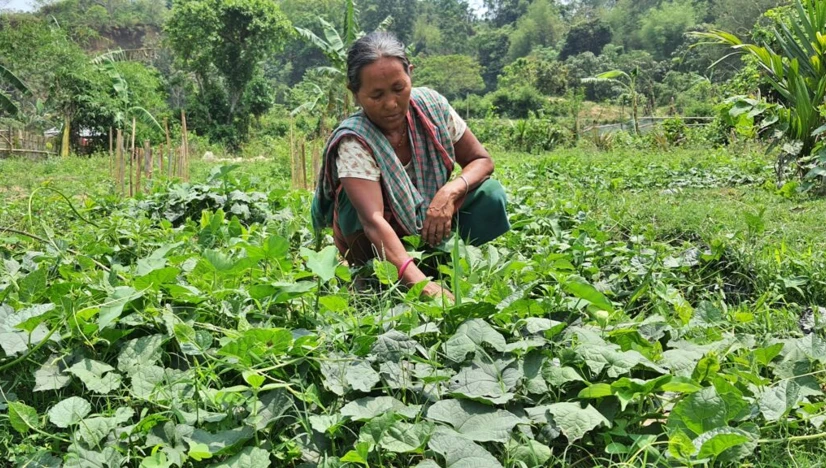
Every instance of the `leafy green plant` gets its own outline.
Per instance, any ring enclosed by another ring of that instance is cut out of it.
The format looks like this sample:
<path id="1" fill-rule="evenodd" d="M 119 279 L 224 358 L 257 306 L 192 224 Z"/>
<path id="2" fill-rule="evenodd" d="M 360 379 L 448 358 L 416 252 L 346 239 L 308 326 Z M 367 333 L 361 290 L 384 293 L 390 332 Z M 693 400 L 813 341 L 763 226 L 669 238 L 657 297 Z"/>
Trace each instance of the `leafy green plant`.
<path id="1" fill-rule="evenodd" d="M 735 54 L 747 54 L 755 59 L 769 84 L 779 95 L 782 106 L 778 112 L 781 129 L 788 140 L 801 143 L 791 153 L 787 151 L 781 158 L 781 163 L 790 162 L 796 163 L 802 158 L 810 156 L 817 139 L 815 131 L 824 121 L 817 108 L 826 96 L 826 70 L 823 65 L 826 54 L 826 37 L 823 33 L 826 29 L 826 4 L 817 1 L 795 0 L 788 16 L 780 19 L 771 30 L 772 43 L 759 44 L 745 43 L 733 34 L 722 31 L 699 32 L 694 34 L 710 43 L 730 46 Z M 799 170 L 799 176 L 805 175 Z"/>

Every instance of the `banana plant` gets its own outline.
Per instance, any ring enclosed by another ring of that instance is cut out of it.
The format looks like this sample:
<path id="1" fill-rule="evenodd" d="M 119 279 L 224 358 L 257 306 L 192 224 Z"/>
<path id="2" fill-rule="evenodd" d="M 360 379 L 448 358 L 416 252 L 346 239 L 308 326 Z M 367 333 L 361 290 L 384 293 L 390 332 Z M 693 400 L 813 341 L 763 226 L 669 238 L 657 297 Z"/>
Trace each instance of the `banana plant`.
<path id="1" fill-rule="evenodd" d="M 113 90 L 119 106 L 114 111 L 114 127 L 120 129 L 124 129 L 128 126 L 128 122 L 134 117 L 147 125 L 154 125 L 158 130 L 162 132 L 163 128 L 147 109 L 132 104 L 130 96 L 128 83 L 120 73 L 115 65 L 116 61 L 123 61 L 127 60 L 126 54 L 121 50 L 115 50 L 100 55 L 92 59 L 92 63 L 99 67 L 111 80 Z"/>
<path id="2" fill-rule="evenodd" d="M 314 68 L 319 75 L 332 78 L 329 88 L 318 94 L 322 96 L 326 94 L 328 103 L 325 115 L 333 115 L 335 108 L 339 107 L 339 115 L 343 117 L 353 111 L 349 91 L 346 87 L 347 53 L 351 45 L 366 34 L 358 27 L 358 10 L 354 0 L 345 0 L 343 30 L 339 33 L 331 23 L 322 18 L 318 18 L 322 28 L 323 38 L 306 28 L 294 27 L 297 34 L 305 40 L 320 49 L 331 65 Z M 293 110 L 294 114 L 303 111 L 315 109 L 320 97 L 315 97 L 312 103 L 305 103 Z M 388 16 L 376 29 L 381 30 L 386 29 L 392 22 L 392 17 Z M 338 107 L 336 103 L 342 103 Z"/>
<path id="3" fill-rule="evenodd" d="M 632 104 L 632 116 L 635 133 L 638 135 L 640 134 L 638 115 L 638 94 L 636 89 L 637 85 L 637 79 L 639 75 L 639 68 L 635 67 L 629 74 L 621 70 L 613 70 L 602 73 L 593 77 L 584 78 L 580 81 L 584 83 L 607 82 L 621 86 L 625 92 L 629 94 Z"/>
<path id="4" fill-rule="evenodd" d="M 26 96 L 31 95 L 31 91 L 25 83 L 10 70 L 4 66 L 0 64 L 0 79 L 2 84 L 11 86 L 14 89 Z M 8 94 L 4 91 L 0 90 L 0 108 L 11 116 L 16 116 L 20 111 L 18 105 L 12 100 L 12 96 Z"/>
<path id="5" fill-rule="evenodd" d="M 772 44 L 758 44 L 746 43 L 732 33 L 718 30 L 692 33 L 694 36 L 705 40 L 696 45 L 711 44 L 730 47 L 732 52 L 721 60 L 733 55 L 743 54 L 754 57 L 762 70 L 766 80 L 781 98 L 782 108 L 780 114 L 781 128 L 786 138 L 799 144 L 793 146 L 800 149 L 794 156 L 798 164 L 809 156 L 817 143 L 818 134 L 816 130 L 825 122 L 818 108 L 823 105 L 826 94 L 826 0 L 795 0 L 789 15 L 779 21 L 772 29 Z"/>

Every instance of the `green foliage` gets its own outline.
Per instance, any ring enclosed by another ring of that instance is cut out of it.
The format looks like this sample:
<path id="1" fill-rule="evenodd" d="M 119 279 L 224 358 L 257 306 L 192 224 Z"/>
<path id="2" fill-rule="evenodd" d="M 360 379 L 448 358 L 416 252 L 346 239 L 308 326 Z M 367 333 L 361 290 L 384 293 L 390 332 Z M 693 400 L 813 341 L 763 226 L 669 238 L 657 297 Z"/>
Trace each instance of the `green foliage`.
<path id="1" fill-rule="evenodd" d="M 601 18 L 598 17 L 591 20 L 581 22 L 574 24 L 568 32 L 563 46 L 560 51 L 560 59 L 564 60 L 571 56 L 577 55 L 586 52 L 590 52 L 596 55 L 600 54 L 604 46 L 610 43 L 612 39 L 612 32 L 610 26 L 604 22 Z"/>
<path id="2" fill-rule="evenodd" d="M 533 54 L 526 57 L 519 58 L 505 67 L 498 80 L 500 88 L 512 88 L 526 85 L 534 88 L 543 94 L 559 96 L 565 93 L 568 83 L 568 70 L 561 62 L 544 60 Z"/>
<path id="3" fill-rule="evenodd" d="M 555 47 L 563 36 L 563 24 L 554 4 L 549 0 L 534 0 L 529 5 L 525 14 L 518 19 L 514 28 L 510 35 L 510 45 L 508 51 L 508 57 L 511 61 L 527 55 L 536 47 Z"/>
<path id="4" fill-rule="evenodd" d="M 169 43 L 178 56 L 184 68 L 193 72 L 199 77 L 199 100 L 207 102 L 206 131 L 220 140 L 236 145 L 245 139 L 248 129 L 249 110 L 244 107 L 243 96 L 259 69 L 262 60 L 280 49 L 290 34 L 290 24 L 274 3 L 261 0 L 242 0 L 227 2 L 215 0 L 175 1 L 165 28 Z M 224 115 L 212 117 L 212 107 L 223 107 Z"/>
<path id="5" fill-rule="evenodd" d="M 501 88 L 491 94 L 491 102 L 498 112 L 503 116 L 514 118 L 526 118 L 531 112 L 535 113 L 544 107 L 546 99 L 539 91 L 528 85 L 524 85 L 511 88 Z"/>
<path id="6" fill-rule="evenodd" d="M 778 111 L 779 121 L 786 138 L 800 144 L 793 147 L 793 151 L 784 150 L 780 161 L 781 165 L 792 161 L 797 162 L 809 156 L 814 148 L 817 137 L 813 132 L 825 122 L 817 106 L 826 97 L 826 69 L 823 65 L 826 58 L 826 40 L 822 33 L 826 27 L 826 3 L 796 0 L 786 16 L 779 18 L 777 25 L 773 28 L 773 44 L 762 45 L 745 43 L 731 33 L 720 31 L 697 34 L 713 43 L 730 46 L 734 53 L 747 54 L 755 58 L 770 85 L 778 94 L 783 107 Z"/>
<path id="7" fill-rule="evenodd" d="M 484 84 L 481 74 L 481 67 L 472 57 L 464 55 L 442 55 L 438 56 L 419 56 L 414 60 L 415 68 L 413 76 L 417 86 L 428 86 L 438 91 L 450 100 L 465 96 L 470 93 L 475 93 L 484 90 Z"/>
<path id="8" fill-rule="evenodd" d="M 659 7 L 649 10 L 641 19 L 641 28 L 638 34 L 645 49 L 652 53 L 657 60 L 669 58 L 682 42 L 684 33 L 694 27 L 697 22 L 697 13 L 694 8 L 693 3 L 689 0 L 670 0 L 662 3 Z"/>

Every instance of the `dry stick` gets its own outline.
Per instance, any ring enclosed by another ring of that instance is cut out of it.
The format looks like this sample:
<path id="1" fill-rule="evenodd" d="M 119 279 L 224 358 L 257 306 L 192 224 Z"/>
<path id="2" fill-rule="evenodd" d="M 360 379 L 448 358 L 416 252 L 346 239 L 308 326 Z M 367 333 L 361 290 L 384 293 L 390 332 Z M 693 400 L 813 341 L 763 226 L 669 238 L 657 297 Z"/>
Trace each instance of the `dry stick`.
<path id="1" fill-rule="evenodd" d="M 168 167 L 167 172 L 168 170 L 168 176 L 172 178 L 172 161 L 173 149 L 171 143 L 168 124 L 168 119 L 164 117 L 164 124 L 166 140 L 167 150 L 169 152 Z"/>
<path id="2" fill-rule="evenodd" d="M 313 189 L 317 186 L 319 178 L 320 164 L 320 150 L 321 150 L 317 144 L 313 144 L 312 160 L 312 164 L 313 170 L 312 174 L 314 179 L 313 180 Z"/>
<path id="3" fill-rule="evenodd" d="M 144 148 L 145 166 L 147 181 L 152 178 L 153 166 L 153 156 L 151 148 L 151 143 L 148 139 L 144 141 Z"/>
<path id="4" fill-rule="evenodd" d="M 163 171 L 164 149 L 164 145 L 162 142 L 159 146 L 158 155 L 159 169 L 159 173 L 162 177 L 163 175 Z"/>
<path id="5" fill-rule="evenodd" d="M 121 195 L 125 194 L 124 193 L 124 180 L 123 155 L 123 138 L 122 131 L 119 127 L 117 130 L 116 143 L 116 163 L 117 183 L 119 187 Z"/>
<path id="6" fill-rule="evenodd" d="M 113 142 L 113 130 L 111 126 L 109 129 L 109 174 L 111 178 L 113 175 L 114 165 Z"/>
<path id="7" fill-rule="evenodd" d="M 183 174 L 184 181 L 189 181 L 189 153 L 188 140 L 186 120 L 185 112 L 182 108 L 181 112 L 182 126 L 182 139 L 183 143 L 182 152 L 183 165 L 182 163 L 184 173 Z"/>
<path id="8" fill-rule="evenodd" d="M 297 183 L 295 153 L 294 149 L 295 145 L 294 138 L 294 122 L 291 116 L 290 123 L 289 150 L 291 173 L 291 187 L 296 189 Z"/>
<path id="9" fill-rule="evenodd" d="M 306 140 L 302 139 L 301 144 L 300 159 L 300 163 L 302 182 L 302 189 L 308 189 L 307 179 L 306 162 L 305 145 L 305 141 Z"/>
<path id="10" fill-rule="evenodd" d="M 143 159 L 144 153 L 141 148 L 136 148 L 136 164 L 135 171 L 136 183 L 134 195 L 141 193 L 141 177 L 143 170 Z"/>
<path id="11" fill-rule="evenodd" d="M 131 140 L 130 159 L 129 178 L 129 191 L 130 197 L 133 196 L 132 173 L 133 166 L 133 162 L 135 155 L 135 143 L 136 123 L 136 119 L 137 118 L 133 117 L 132 129 Z"/>

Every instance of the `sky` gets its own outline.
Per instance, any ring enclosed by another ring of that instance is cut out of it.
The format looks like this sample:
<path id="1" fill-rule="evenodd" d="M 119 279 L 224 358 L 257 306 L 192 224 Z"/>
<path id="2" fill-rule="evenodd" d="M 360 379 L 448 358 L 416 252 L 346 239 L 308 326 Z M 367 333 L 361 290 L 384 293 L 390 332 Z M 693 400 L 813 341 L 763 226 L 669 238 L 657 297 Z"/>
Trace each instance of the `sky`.
<path id="1" fill-rule="evenodd" d="M 0 5 L 5 9 L 12 10 L 31 11 L 35 9 L 35 0 L 7 0 L 3 1 L 0 1 Z"/>

